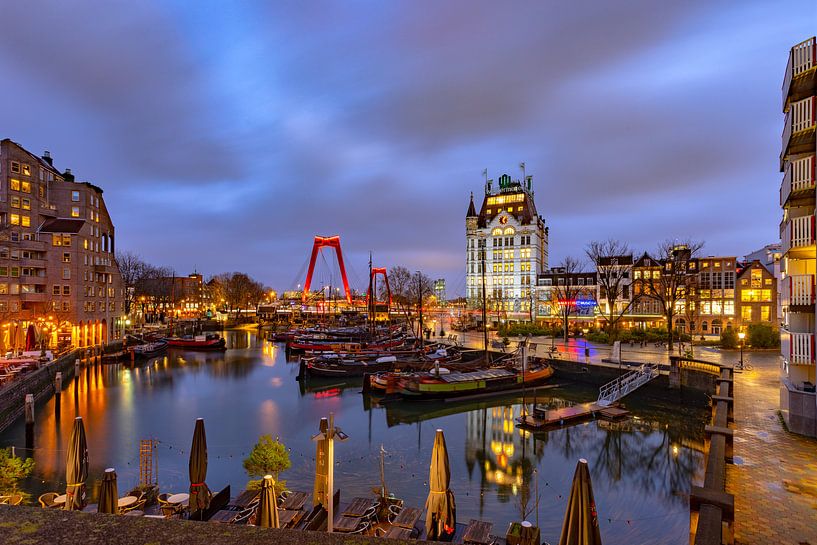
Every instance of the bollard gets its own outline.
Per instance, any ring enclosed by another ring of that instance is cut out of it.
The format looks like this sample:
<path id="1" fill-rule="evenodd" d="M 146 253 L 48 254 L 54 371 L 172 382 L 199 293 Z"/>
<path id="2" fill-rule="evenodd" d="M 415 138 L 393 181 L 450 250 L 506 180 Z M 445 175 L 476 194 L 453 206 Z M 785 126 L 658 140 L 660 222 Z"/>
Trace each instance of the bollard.
<path id="1" fill-rule="evenodd" d="M 75 362 L 74 369 L 75 377 L 78 378 L 80 373 L 80 359 L 76 357 Z"/>
<path id="2" fill-rule="evenodd" d="M 25 395 L 25 422 L 27 426 L 34 424 L 34 398 L 33 394 L 29 393 Z"/>
<path id="3" fill-rule="evenodd" d="M 62 380 L 62 372 L 57 372 L 55 376 L 55 382 L 54 384 L 55 388 L 55 392 L 58 396 L 61 392 Z"/>

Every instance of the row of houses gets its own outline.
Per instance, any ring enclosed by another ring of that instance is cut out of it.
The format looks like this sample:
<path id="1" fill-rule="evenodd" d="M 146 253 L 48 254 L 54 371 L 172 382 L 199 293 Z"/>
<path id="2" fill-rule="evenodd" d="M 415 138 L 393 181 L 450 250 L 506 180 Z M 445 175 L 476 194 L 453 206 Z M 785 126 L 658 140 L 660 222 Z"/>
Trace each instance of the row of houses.
<path id="1" fill-rule="evenodd" d="M 648 328 L 667 327 L 667 308 L 672 307 L 672 328 L 696 336 L 718 336 L 727 328 L 742 328 L 755 323 L 778 324 L 777 283 L 774 272 L 758 255 L 746 256 L 756 258 L 739 260 L 733 256 L 696 257 L 688 246 L 678 246 L 668 250 L 667 257 L 657 258 L 647 253 L 637 256 L 631 254 L 605 257 L 599 260 L 594 270 L 580 270 L 580 266 L 554 267 L 538 275 L 535 288 L 530 293 L 531 311 L 527 313 L 508 313 L 508 303 L 487 298 L 490 319 L 495 325 L 503 322 L 532 321 L 543 324 L 562 323 L 566 314 L 572 330 L 600 327 L 613 320 L 621 328 Z"/>

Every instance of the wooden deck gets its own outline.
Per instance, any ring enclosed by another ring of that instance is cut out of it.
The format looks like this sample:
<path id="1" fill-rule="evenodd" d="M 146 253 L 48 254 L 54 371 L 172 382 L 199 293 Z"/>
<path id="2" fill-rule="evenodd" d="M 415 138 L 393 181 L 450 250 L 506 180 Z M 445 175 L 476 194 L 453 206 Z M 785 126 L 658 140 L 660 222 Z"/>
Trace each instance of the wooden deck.
<path id="1" fill-rule="evenodd" d="M 613 420 L 624 418 L 630 413 L 619 407 L 613 405 L 605 406 L 595 402 L 591 402 L 563 408 L 538 412 L 526 415 L 518 420 L 518 426 L 531 429 L 539 429 L 554 428 L 569 425 L 574 425 L 598 415 L 603 418 Z"/>

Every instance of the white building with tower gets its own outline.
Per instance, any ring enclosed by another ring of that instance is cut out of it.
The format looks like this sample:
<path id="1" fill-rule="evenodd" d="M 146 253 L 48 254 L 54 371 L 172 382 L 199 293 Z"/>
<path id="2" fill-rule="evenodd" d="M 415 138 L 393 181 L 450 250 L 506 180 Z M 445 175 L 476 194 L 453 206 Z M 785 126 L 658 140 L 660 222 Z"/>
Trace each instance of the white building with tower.
<path id="1" fill-rule="evenodd" d="M 497 184 L 492 180 L 486 180 L 483 199 L 478 214 L 472 193 L 466 219 L 466 295 L 468 307 L 472 309 L 481 309 L 483 304 L 483 283 L 489 323 L 508 321 L 529 321 L 534 295 L 537 275 L 548 268 L 548 229 L 543 218 L 537 213 L 531 176 L 525 176 L 523 171 L 523 180 L 515 180 L 506 174 L 500 176 Z M 476 313 L 477 320 L 481 320 L 481 313 Z"/>

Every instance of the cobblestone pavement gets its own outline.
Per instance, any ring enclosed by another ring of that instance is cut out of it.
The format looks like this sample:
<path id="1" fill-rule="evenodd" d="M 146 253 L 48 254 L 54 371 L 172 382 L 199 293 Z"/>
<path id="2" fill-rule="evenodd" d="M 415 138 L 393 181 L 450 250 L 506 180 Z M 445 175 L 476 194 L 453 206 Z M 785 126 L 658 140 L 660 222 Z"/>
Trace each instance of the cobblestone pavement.
<path id="1" fill-rule="evenodd" d="M 779 417 L 778 358 L 772 353 L 748 353 L 745 358 L 755 369 L 736 374 L 735 437 L 735 464 L 727 466 L 727 491 L 735 495 L 736 521 L 736 543 L 742 545 L 765 544 L 817 545 L 817 441 L 790 433 L 784 429 Z"/>

